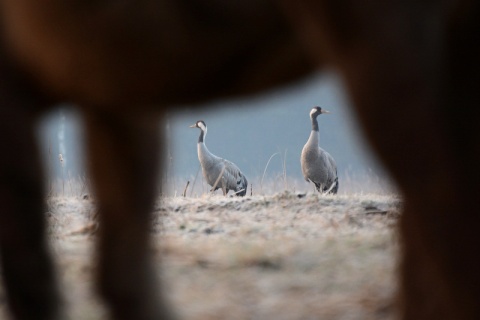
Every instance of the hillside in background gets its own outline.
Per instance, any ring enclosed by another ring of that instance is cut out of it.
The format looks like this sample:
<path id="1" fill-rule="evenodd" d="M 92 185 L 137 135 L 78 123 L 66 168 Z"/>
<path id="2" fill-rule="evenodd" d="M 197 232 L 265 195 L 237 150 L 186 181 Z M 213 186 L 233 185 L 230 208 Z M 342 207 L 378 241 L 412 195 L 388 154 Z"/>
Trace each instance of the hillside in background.
<path id="1" fill-rule="evenodd" d="M 377 181 L 380 185 L 387 180 L 384 173 L 372 157 L 359 132 L 340 81 L 334 74 L 317 75 L 317 76 L 289 87 L 281 88 L 263 95 L 227 101 L 217 101 L 203 105 L 198 108 L 190 106 L 177 106 L 168 116 L 164 128 L 167 138 L 166 181 L 170 188 L 179 189 L 176 184 L 177 179 L 181 185 L 186 181 L 195 179 L 199 168 L 196 149 L 199 130 L 188 127 L 198 120 L 204 120 L 209 128 L 206 143 L 211 152 L 236 163 L 251 181 L 258 180 L 265 174 L 266 179 L 275 180 L 284 175 L 295 181 L 298 189 L 309 189 L 308 184 L 303 181 L 299 161 L 300 153 L 310 133 L 311 127 L 309 116 L 310 108 L 316 105 L 331 111 L 330 115 L 320 115 L 319 120 L 321 146 L 330 153 L 337 161 L 340 178 L 340 190 L 353 183 L 361 190 L 364 184 L 366 192 L 371 191 L 367 186 L 373 181 Z M 42 145 L 41 149 L 51 177 L 59 178 L 85 176 L 82 158 L 83 152 L 81 137 L 81 126 L 77 115 L 70 108 L 55 112 L 46 118 L 40 129 Z M 58 153 L 62 153 L 64 160 L 63 169 L 58 160 Z M 272 157 L 267 169 L 269 158 Z"/>

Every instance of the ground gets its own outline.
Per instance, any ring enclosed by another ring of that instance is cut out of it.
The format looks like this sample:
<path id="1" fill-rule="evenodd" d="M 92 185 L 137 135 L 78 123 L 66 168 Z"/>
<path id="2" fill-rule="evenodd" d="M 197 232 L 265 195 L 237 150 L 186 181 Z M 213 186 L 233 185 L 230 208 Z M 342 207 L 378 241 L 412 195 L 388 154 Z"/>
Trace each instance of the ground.
<path id="1" fill-rule="evenodd" d="M 315 193 L 301 194 L 285 192 L 266 196 L 253 196 L 241 198 L 205 195 L 197 198 L 171 197 L 159 200 L 155 208 L 152 230 L 155 258 L 163 267 L 158 269 L 167 297 L 180 319 L 192 320 L 223 319 L 343 319 L 394 319 L 393 297 L 396 291 L 397 241 L 396 223 L 400 214 L 401 201 L 395 194 L 321 195 Z M 95 266 L 92 262 L 93 243 L 97 229 L 94 200 L 78 197 L 50 197 L 48 215 L 51 242 L 66 299 L 67 307 L 72 319 L 87 320 L 106 319 L 106 312 L 97 296 L 92 293 L 91 273 Z M 0 319 L 5 318 L 5 306 L 0 287 Z"/>

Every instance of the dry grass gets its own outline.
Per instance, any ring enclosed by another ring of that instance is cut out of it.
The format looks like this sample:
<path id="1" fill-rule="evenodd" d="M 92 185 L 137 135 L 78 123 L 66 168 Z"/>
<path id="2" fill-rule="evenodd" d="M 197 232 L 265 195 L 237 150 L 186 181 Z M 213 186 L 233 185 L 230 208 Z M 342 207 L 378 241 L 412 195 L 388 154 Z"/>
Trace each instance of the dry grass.
<path id="1" fill-rule="evenodd" d="M 395 274 L 397 248 L 395 226 L 398 218 L 400 202 L 395 195 L 355 195 L 323 196 L 316 194 L 299 195 L 285 192 L 273 195 L 238 198 L 226 198 L 222 196 L 178 197 L 159 200 L 156 206 L 152 228 L 156 256 L 163 266 L 159 274 L 162 278 L 167 296 L 181 319 L 393 319 L 392 297 L 396 289 Z M 97 296 L 91 294 L 92 251 L 96 228 L 94 202 L 76 197 L 54 197 L 49 199 L 50 234 L 53 248 L 72 319 L 88 320 L 105 319 L 106 312 L 102 307 Z M 0 319 L 2 310 L 4 306 L 0 304 Z"/>

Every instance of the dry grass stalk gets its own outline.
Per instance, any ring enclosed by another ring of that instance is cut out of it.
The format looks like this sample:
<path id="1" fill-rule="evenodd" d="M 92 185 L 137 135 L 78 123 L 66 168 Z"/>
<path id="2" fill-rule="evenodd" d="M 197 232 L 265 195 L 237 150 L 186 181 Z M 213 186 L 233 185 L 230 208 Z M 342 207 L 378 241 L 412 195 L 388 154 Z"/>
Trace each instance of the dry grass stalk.
<path id="1" fill-rule="evenodd" d="M 220 180 L 222 179 L 223 175 L 224 172 L 226 168 L 224 164 L 222 168 L 222 169 L 219 175 L 216 180 L 214 185 L 212 187 L 211 191 L 211 195 L 213 194 L 216 189 L 217 186 Z M 224 195 L 226 195 L 225 191 L 222 185 L 222 190 L 224 191 Z"/>
<path id="2" fill-rule="evenodd" d="M 183 194 L 182 194 L 185 199 L 187 191 L 187 190 L 190 183 L 190 182 L 188 179 L 186 186 L 185 186 Z"/>
<path id="3" fill-rule="evenodd" d="M 273 153 L 275 154 L 272 154 L 267 162 L 266 166 L 265 166 L 261 181 L 260 180 L 261 190 L 262 194 L 264 194 L 263 187 L 263 182 L 266 172 L 267 169 L 270 162 L 275 155 L 278 155 L 278 153 Z"/>

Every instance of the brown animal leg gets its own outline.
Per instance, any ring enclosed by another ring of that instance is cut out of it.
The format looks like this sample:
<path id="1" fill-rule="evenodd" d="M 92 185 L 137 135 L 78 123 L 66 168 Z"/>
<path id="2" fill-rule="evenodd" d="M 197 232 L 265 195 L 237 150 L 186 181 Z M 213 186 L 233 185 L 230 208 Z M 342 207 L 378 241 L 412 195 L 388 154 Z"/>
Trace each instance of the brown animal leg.
<path id="1" fill-rule="evenodd" d="M 316 40 L 308 43 L 314 53 L 323 54 L 324 60 L 336 66 L 342 75 L 369 140 L 397 182 L 404 196 L 405 207 L 400 226 L 402 249 L 400 296 L 402 320 L 456 319 L 471 320 L 480 318 L 480 244 L 479 227 L 480 136 L 478 128 L 480 121 L 480 71 L 478 41 L 480 35 L 479 6 L 477 1 L 378 1 L 362 2 L 346 0 L 303 0 L 300 15 L 295 18 L 305 36 L 315 35 Z"/>
<path id="2" fill-rule="evenodd" d="M 480 224 L 478 182 L 480 178 L 480 135 L 477 127 L 480 122 L 480 94 L 478 88 L 480 77 L 479 51 L 475 44 L 480 37 L 479 5 L 473 5 L 459 14 L 440 18 L 435 22 L 443 26 L 438 29 L 418 29 L 424 40 L 409 49 L 419 58 L 409 57 L 405 51 L 403 57 L 390 54 L 399 64 L 403 61 L 402 71 L 392 65 L 384 66 L 384 74 L 377 70 L 380 77 L 364 76 L 362 85 L 359 78 L 351 77 L 349 83 L 370 139 L 398 182 L 405 196 L 405 210 L 400 225 L 403 253 L 401 268 L 401 319 L 452 319 L 471 320 L 480 318 L 480 237 L 477 229 Z M 404 41 L 402 45 L 408 49 L 408 42 Z M 387 86 L 391 80 L 395 87 Z"/>
<path id="3" fill-rule="evenodd" d="M 47 320 L 56 319 L 58 306 L 58 294 L 51 262 L 47 247 L 44 215 L 46 211 L 44 205 L 44 195 L 42 185 L 43 178 L 35 136 L 35 118 L 30 111 L 30 108 L 43 104 L 22 81 L 11 74 L 12 70 L 4 65 L 3 57 L 0 57 L 0 118 L 2 122 L 0 126 L 0 148 L 2 152 L 0 159 L 0 242 L 1 266 L 7 297 L 11 311 L 16 319 L 38 319 Z"/>
<path id="4" fill-rule="evenodd" d="M 159 151 L 161 146 L 159 121 L 155 121 L 150 117 L 146 118 L 113 115 L 104 113 L 88 113 L 86 118 L 88 161 L 91 170 L 92 184 L 96 196 L 100 222 L 100 228 L 98 252 L 99 256 L 99 267 L 98 271 L 100 290 L 110 307 L 113 319 L 140 320 L 169 319 L 170 315 L 162 304 L 156 289 L 157 283 L 153 264 L 150 257 L 152 250 L 149 236 L 151 220 L 151 213 L 157 192 L 156 185 L 160 163 Z"/>
<path id="5" fill-rule="evenodd" d="M 480 238 L 478 230 L 480 223 L 480 194 L 478 186 L 480 178 L 480 134 L 478 128 L 480 121 L 480 65 L 479 61 L 480 51 L 476 45 L 480 36 L 480 7 L 477 1 L 463 2 L 465 6 L 455 8 L 448 25 L 444 53 L 447 59 L 442 67 L 444 71 L 441 102 L 429 117 L 444 125 L 443 132 L 438 132 L 446 155 L 438 152 L 431 153 L 427 166 L 434 166 L 440 156 L 448 166 L 444 172 L 439 172 L 435 181 L 423 190 L 424 183 L 416 190 L 412 187 L 407 194 L 412 207 L 405 214 L 402 224 L 402 230 L 404 242 L 403 283 L 404 319 L 480 319 Z M 423 296 L 422 301 L 435 302 L 437 315 L 419 317 L 416 297 L 420 292 Z M 426 150 L 420 154 L 429 154 L 428 141 L 423 141 Z M 431 127 L 427 121 L 425 127 Z"/>

